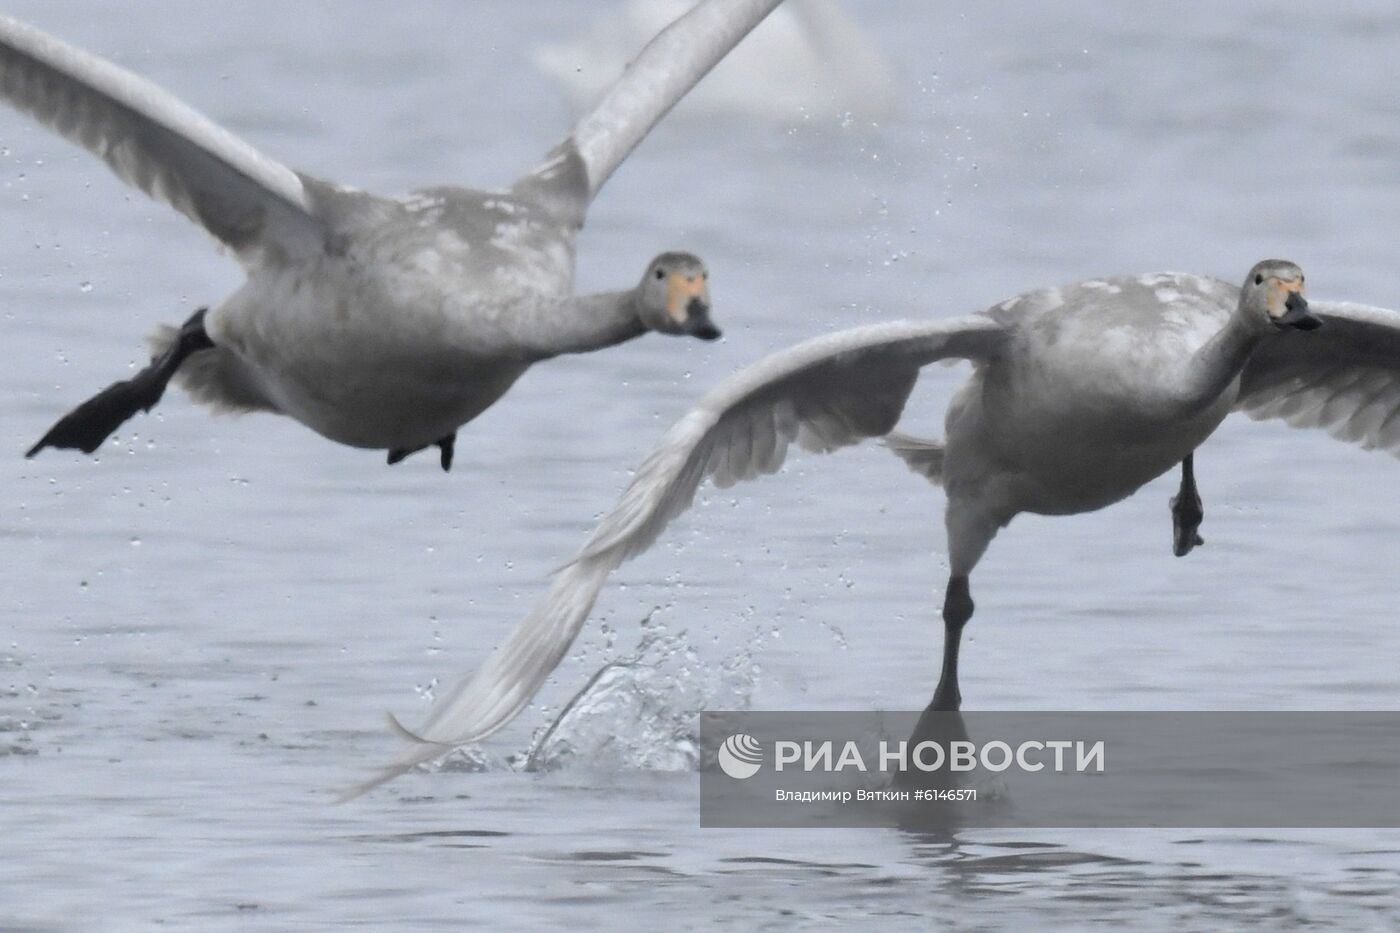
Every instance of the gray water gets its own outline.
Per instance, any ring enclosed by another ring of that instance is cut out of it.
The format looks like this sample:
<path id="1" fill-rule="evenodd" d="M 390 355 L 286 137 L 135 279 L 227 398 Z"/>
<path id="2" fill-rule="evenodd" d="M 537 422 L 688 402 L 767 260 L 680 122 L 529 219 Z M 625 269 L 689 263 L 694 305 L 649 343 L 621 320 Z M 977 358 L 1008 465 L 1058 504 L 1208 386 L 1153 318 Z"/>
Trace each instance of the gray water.
<path id="1" fill-rule="evenodd" d="M 739 115 L 668 119 L 609 183 L 579 244 L 582 290 L 631 284 L 655 251 L 684 246 L 708 259 L 722 344 L 652 339 L 539 368 L 462 435 L 452 475 L 422 456 L 389 470 L 379 455 L 335 446 L 286 419 L 211 417 L 177 393 L 94 458 L 53 450 L 30 462 L 19 454 L 69 406 L 144 360 L 143 334 L 235 288 L 240 272 L 181 217 L 121 186 L 92 158 L 8 112 L 0 114 L 0 451 L 4 634 L 0 638 L 0 926 L 7 930 L 387 928 L 694 927 L 716 918 L 754 929 L 872 920 L 884 927 L 1266 929 L 1326 923 L 1357 930 L 1400 925 L 1400 834 L 1376 831 L 987 831 L 929 840 L 890 830 L 700 831 L 687 740 L 700 708 L 921 708 L 932 689 L 941 634 L 935 611 L 945 569 L 940 496 L 877 448 L 794 458 L 782 476 L 702 498 L 655 550 L 617 573 L 579 645 L 529 711 L 481 750 L 337 808 L 326 797 L 399 751 L 381 713 L 421 716 L 435 686 L 475 667 L 524 612 L 661 432 L 701 391 L 744 363 L 810 334 L 876 320 L 968 312 L 1029 287 L 1118 272 L 1181 269 L 1236 278 L 1266 254 L 1301 262 L 1314 297 L 1400 306 L 1394 232 L 1400 228 L 1400 15 L 1391 4 L 956 4 L 870 0 L 850 4 L 889 54 L 903 87 L 904 114 L 885 125 L 758 124 Z M 977 709 L 1387 709 L 1400 696 L 1395 462 L 1281 425 L 1231 421 L 1198 454 L 1208 544 L 1183 561 L 1170 557 L 1169 477 L 1113 509 L 1072 519 L 1023 518 L 997 540 L 974 580 L 980 606 L 964 649 L 963 696 Z M 578 33 L 598 10 L 586 3 L 56 4 L 23 0 L 12 11 L 150 76 L 292 167 L 375 190 L 506 182 L 557 140 L 571 119 L 563 96 L 527 64 L 531 44 Z M 606 662 L 641 655 L 609 676 L 614 692 L 571 715 L 556 771 L 525 775 L 517 762 L 575 691 Z M 922 385 L 905 427 L 930 434 L 961 370 L 934 369 Z"/>

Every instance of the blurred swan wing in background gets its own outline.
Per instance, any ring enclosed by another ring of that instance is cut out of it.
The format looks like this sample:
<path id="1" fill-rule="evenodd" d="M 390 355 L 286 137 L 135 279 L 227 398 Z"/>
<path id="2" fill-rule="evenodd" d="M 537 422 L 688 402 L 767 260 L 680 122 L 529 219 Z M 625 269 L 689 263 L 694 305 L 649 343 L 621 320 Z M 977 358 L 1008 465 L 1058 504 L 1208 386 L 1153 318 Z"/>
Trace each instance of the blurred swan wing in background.
<path id="1" fill-rule="evenodd" d="M 862 120 L 883 120 L 897 113 L 897 88 L 891 67 L 873 39 L 833 0 L 789 0 L 769 17 L 689 95 L 680 110 L 693 115 L 742 114 L 761 119 L 795 122 L 803 120 L 834 121 L 849 115 Z M 624 68 L 638 46 L 691 6 L 690 0 L 626 0 L 610 9 L 583 35 L 570 42 L 538 46 L 534 54 L 537 68 L 560 83 L 579 111 L 593 103 Z"/>
<path id="2" fill-rule="evenodd" d="M 667 112 L 777 6 L 781 0 L 703 0 L 655 35 L 597 102 L 594 107 L 580 118 L 569 138 L 553 150 L 549 158 L 516 186 L 549 183 L 565 170 L 571 150 L 577 153 L 586 176 L 586 191 L 581 208 L 594 198 L 616 168 Z"/>

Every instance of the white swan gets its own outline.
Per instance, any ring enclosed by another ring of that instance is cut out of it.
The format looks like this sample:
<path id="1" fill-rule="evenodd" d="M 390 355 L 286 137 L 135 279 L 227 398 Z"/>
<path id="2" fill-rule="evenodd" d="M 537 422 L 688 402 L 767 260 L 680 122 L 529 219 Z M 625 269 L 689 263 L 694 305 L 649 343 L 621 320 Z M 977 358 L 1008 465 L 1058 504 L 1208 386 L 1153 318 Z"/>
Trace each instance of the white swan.
<path id="1" fill-rule="evenodd" d="M 761 119 L 794 122 L 800 120 L 833 121 L 849 116 L 866 120 L 886 120 L 898 111 L 897 86 L 890 66 L 874 41 L 834 0 L 788 0 L 688 96 L 680 111 L 689 114 L 739 113 Z M 580 110 L 592 104 L 624 68 L 637 45 L 693 5 L 694 0 L 624 0 L 597 20 L 583 37 L 564 43 L 541 45 L 533 55 L 540 70 L 557 81 Z"/>
<path id="2" fill-rule="evenodd" d="M 652 261 L 635 289 L 572 298 L 575 237 L 593 197 L 654 124 L 780 0 L 705 0 L 655 37 L 547 160 L 502 193 L 441 186 L 394 199 L 331 185 L 279 165 L 151 83 L 22 23 L 0 16 L 0 97 L 100 157 L 124 180 L 180 211 L 233 251 L 247 273 L 247 283 L 222 303 L 154 336 L 155 359 L 138 377 L 115 384 L 62 419 L 27 454 L 49 446 L 94 451 L 125 419 L 156 404 L 173 376 L 198 400 L 227 411 L 280 411 L 341 444 L 389 450 L 389 463 L 433 443 L 441 448 L 443 469 L 450 467 L 455 430 L 488 408 L 534 363 L 561 354 L 600 349 L 652 331 L 713 339 L 706 270 L 695 256 L 667 252 Z"/>
<path id="3" fill-rule="evenodd" d="M 671 519 L 687 508 L 706 476 L 721 487 L 779 470 L 791 442 L 822 453 L 892 432 L 923 366 L 949 357 L 972 360 L 977 370 L 948 408 L 945 443 L 897 437 L 890 445 L 914 470 L 945 487 L 950 574 L 943 611 L 946 626 L 942 672 L 930 709 L 958 709 L 957 659 L 960 635 L 973 610 L 968 577 L 997 531 L 1019 513 L 1072 514 L 1107 507 L 1188 458 L 1233 409 L 1306 427 L 1325 427 L 1341 438 L 1400 454 L 1400 313 L 1350 304 L 1305 302 L 1302 272 L 1292 263 L 1270 260 L 1255 265 L 1241 289 L 1215 279 L 1172 273 L 1116 278 L 1030 292 L 974 316 L 929 322 L 880 324 L 827 335 L 772 355 L 723 382 L 669 430 L 573 559 L 559 571 L 547 595 L 475 674 L 438 698 L 421 729 L 398 731 L 417 742 L 399 762 L 354 790 L 360 792 L 454 746 L 480 740 L 505 725 L 527 703 L 576 637 L 608 573 L 651 545 Z M 1194 544 L 1201 515 L 1193 484 L 1172 502 L 1179 543 Z"/>

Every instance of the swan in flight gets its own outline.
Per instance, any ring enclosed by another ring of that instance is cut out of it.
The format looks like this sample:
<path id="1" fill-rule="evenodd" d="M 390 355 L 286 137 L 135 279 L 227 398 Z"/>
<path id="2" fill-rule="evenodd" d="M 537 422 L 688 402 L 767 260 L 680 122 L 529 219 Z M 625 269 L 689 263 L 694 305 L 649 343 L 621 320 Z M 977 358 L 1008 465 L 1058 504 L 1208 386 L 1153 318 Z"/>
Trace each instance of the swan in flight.
<path id="1" fill-rule="evenodd" d="M 775 121 L 837 121 L 849 115 L 864 120 L 885 120 L 898 112 L 898 92 L 893 72 L 874 40 L 833 0 L 788 0 L 698 86 L 681 107 L 682 114 L 737 113 Z M 580 110 L 592 104 L 625 67 L 637 45 L 693 5 L 694 0 L 624 0 L 601 17 L 586 34 L 571 42 L 542 45 L 533 52 L 537 67 L 560 84 Z"/>
<path id="2" fill-rule="evenodd" d="M 546 596 L 475 674 L 441 695 L 418 730 L 396 729 L 416 743 L 397 763 L 350 792 L 361 792 L 457 745 L 478 741 L 501 728 L 523 708 L 574 641 L 610 571 L 653 544 L 668 522 L 688 507 L 705 477 L 722 487 L 779 470 L 791 443 L 824 453 L 893 432 L 923 366 L 944 359 L 970 359 L 975 373 L 949 404 L 942 443 L 893 435 L 888 445 L 918 473 L 944 486 L 950 571 L 943 608 L 945 631 L 942 670 L 929 710 L 959 709 L 958 654 L 961 632 L 973 613 L 969 576 L 997 532 L 1021 512 L 1062 515 L 1093 511 L 1121 500 L 1190 457 L 1232 411 L 1330 430 L 1336 437 L 1400 454 L 1400 313 L 1345 303 L 1306 302 L 1302 270 L 1290 262 L 1270 260 L 1255 265 L 1240 288 L 1212 278 L 1175 273 L 1112 278 L 1029 292 L 974 315 L 944 320 L 877 324 L 823 336 L 776 353 L 724 381 L 670 428 L 574 558 L 558 571 Z M 1195 543 L 1200 500 L 1190 480 L 1173 503 L 1178 537 Z"/>
<path id="3" fill-rule="evenodd" d="M 713 340 L 721 334 L 711 320 L 707 269 L 691 254 L 667 252 L 652 260 L 635 288 L 574 297 L 575 238 L 590 203 L 615 169 L 666 112 L 778 4 L 779 0 L 704 0 L 655 37 L 561 144 L 506 192 L 437 187 L 389 198 L 331 184 L 285 168 L 142 78 L 11 18 L 0 16 L 0 97 L 104 160 L 119 177 L 195 221 L 232 252 L 248 274 L 245 283 L 223 302 L 153 336 L 153 362 L 134 377 L 114 384 L 64 417 L 27 453 L 31 457 L 47 446 L 92 452 L 129 417 L 156 404 L 174 377 L 200 402 L 224 411 L 270 411 L 289 415 L 331 440 L 356 447 L 387 450 L 390 463 L 435 444 L 448 470 L 457 429 L 491 406 L 533 363 L 563 354 L 602 349 L 653 331 Z"/>

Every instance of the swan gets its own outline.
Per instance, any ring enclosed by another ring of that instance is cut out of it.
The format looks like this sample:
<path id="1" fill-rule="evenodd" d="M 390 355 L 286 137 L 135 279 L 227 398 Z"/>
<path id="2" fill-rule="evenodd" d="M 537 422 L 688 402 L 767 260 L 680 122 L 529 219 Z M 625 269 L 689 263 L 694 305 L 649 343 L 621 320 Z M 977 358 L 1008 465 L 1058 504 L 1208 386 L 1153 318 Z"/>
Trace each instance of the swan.
<path id="1" fill-rule="evenodd" d="M 865 31 L 832 0 L 788 0 L 689 95 L 681 111 L 691 114 L 737 113 L 773 121 L 835 121 L 850 116 L 877 121 L 888 119 L 898 112 L 897 83 L 884 55 Z M 693 5 L 694 0 L 626 0 L 598 19 L 586 33 L 573 41 L 538 46 L 532 55 L 539 70 L 559 83 L 579 110 L 594 102 L 627 64 L 636 45 Z"/>
<path id="2" fill-rule="evenodd" d="M 941 320 L 876 324 L 819 337 L 771 355 L 721 383 L 669 429 L 574 557 L 557 572 L 547 594 L 476 672 L 439 697 L 420 729 L 410 731 L 390 717 L 397 732 L 416 743 L 395 763 L 348 793 L 359 793 L 455 746 L 481 740 L 506 724 L 523 708 L 573 643 L 610 571 L 652 545 L 667 524 L 688 507 L 705 477 L 720 487 L 778 471 L 792 442 L 810 451 L 827 452 L 879 436 L 913 471 L 944 487 L 950 572 L 943 605 L 944 637 L 942 668 L 929 711 L 959 710 L 958 655 L 961 633 L 974 612 L 969 577 L 996 533 L 1021 512 L 1061 516 L 1097 510 L 1126 498 L 1150 480 L 1184 464 L 1183 491 L 1172 500 L 1177 542 L 1197 543 L 1202 510 L 1189 468 L 1193 453 L 1232 411 L 1330 430 L 1339 438 L 1400 454 L 1400 313 L 1353 304 L 1306 301 L 1303 272 L 1291 262 L 1267 259 L 1253 267 L 1240 288 L 1212 278 L 1176 272 L 1111 278 L 1028 292 L 970 316 Z M 971 360 L 975 373 L 949 403 L 942 443 L 893 433 L 923 365 L 950 358 Z"/>
<path id="3" fill-rule="evenodd" d="M 704 0 L 657 35 L 564 140 L 506 192 L 435 186 L 401 197 L 384 197 L 322 181 L 279 165 L 152 83 L 16 20 L 0 16 L 0 94 L 8 103 L 103 159 L 120 178 L 192 219 L 235 255 L 248 277 L 226 300 L 152 336 L 153 362 L 133 378 L 115 383 L 62 418 L 27 453 L 31 458 L 48 446 L 93 452 L 128 418 L 155 405 L 174 378 L 196 399 L 217 410 L 285 413 L 334 442 L 387 452 L 390 465 L 416 450 L 437 445 L 443 470 L 450 469 L 456 431 L 499 399 L 532 364 L 560 355 L 601 349 L 652 332 L 714 340 L 721 334 L 710 318 L 708 271 L 695 255 L 667 251 L 650 261 L 635 288 L 573 297 L 574 242 L 590 203 L 616 168 L 667 111 L 775 7 L 780 0 Z"/>

